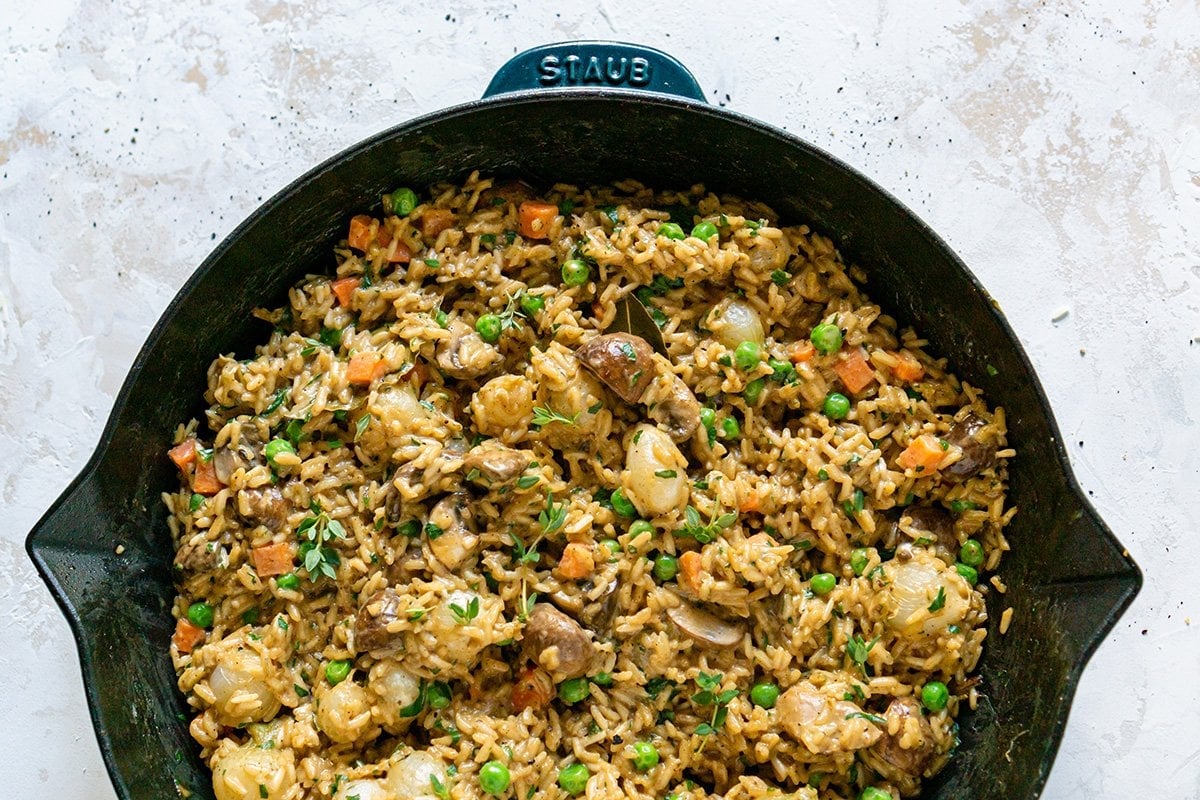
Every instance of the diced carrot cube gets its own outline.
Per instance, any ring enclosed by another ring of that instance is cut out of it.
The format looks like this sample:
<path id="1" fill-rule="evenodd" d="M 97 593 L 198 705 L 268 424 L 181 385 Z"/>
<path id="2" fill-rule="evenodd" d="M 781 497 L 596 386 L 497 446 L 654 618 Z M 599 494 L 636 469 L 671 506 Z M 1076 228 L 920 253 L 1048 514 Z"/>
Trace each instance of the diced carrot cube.
<path id="1" fill-rule="evenodd" d="M 291 544 L 287 542 L 280 542 L 254 548 L 250 551 L 256 573 L 262 579 L 287 573 L 293 569 L 294 551 Z"/>
<path id="2" fill-rule="evenodd" d="M 385 374 L 387 370 L 387 364 L 380 353 L 371 351 L 355 353 L 351 356 L 347 370 L 347 378 L 350 383 L 360 385 L 368 385 Z"/>
<path id="3" fill-rule="evenodd" d="M 553 698 L 554 686 L 552 679 L 544 670 L 534 667 L 527 667 L 519 672 L 513 686 L 511 694 L 511 700 L 514 711 L 519 713 L 527 708 L 540 709 L 547 705 Z"/>
<path id="4" fill-rule="evenodd" d="M 815 347 L 809 342 L 805 341 L 796 342 L 790 349 L 789 356 L 792 362 L 797 364 L 811 361 L 815 354 Z"/>
<path id="5" fill-rule="evenodd" d="M 336 296 L 340 305 L 344 307 L 349 307 L 351 303 L 354 290 L 361 285 L 361 278 L 355 277 L 346 277 L 332 282 L 331 287 L 333 292 Z"/>
<path id="6" fill-rule="evenodd" d="M 349 247 L 365 253 L 369 247 L 375 234 L 375 220 L 367 215 L 357 215 L 351 218 L 347 242 Z"/>
<path id="7" fill-rule="evenodd" d="M 738 507 L 740 513 L 754 513 L 760 511 L 760 498 L 756 489 L 750 489 L 741 500 Z"/>
<path id="8" fill-rule="evenodd" d="M 182 470 L 195 461 L 197 452 L 196 443 L 196 438 L 190 438 L 169 450 L 168 455 L 176 466 Z"/>
<path id="9" fill-rule="evenodd" d="M 391 241 L 387 248 L 386 255 L 388 263 L 410 263 L 412 254 L 409 248 L 397 237 Z"/>
<path id="10" fill-rule="evenodd" d="M 208 497 L 216 494 L 224 487 L 215 474 L 215 467 L 211 459 L 207 461 L 201 458 L 196 461 L 195 471 L 192 480 L 192 488 L 194 492 Z"/>
<path id="11" fill-rule="evenodd" d="M 454 213 L 448 209 L 429 208 L 422 212 L 421 221 L 421 233 L 427 239 L 433 239 L 444 230 L 452 226 L 454 222 Z"/>
<path id="12" fill-rule="evenodd" d="M 901 350 L 895 354 L 897 361 L 896 365 L 891 370 L 897 379 L 910 383 L 918 381 L 923 378 L 925 373 L 923 365 L 912 354 L 905 350 Z"/>
<path id="13" fill-rule="evenodd" d="M 177 620 L 176 628 L 172 638 L 173 643 L 181 653 L 190 653 L 199 643 L 203 641 L 206 635 L 204 629 L 193 624 L 186 619 L 181 618 Z"/>
<path id="14" fill-rule="evenodd" d="M 590 546 L 580 543 L 568 543 L 565 548 L 561 559 L 557 567 L 557 571 L 560 576 L 572 580 L 584 579 L 593 572 L 595 566 L 593 553 Z"/>
<path id="15" fill-rule="evenodd" d="M 533 201 L 521 202 L 519 209 L 519 232 L 523 237 L 531 239 L 548 239 L 550 228 L 559 211 L 557 205 Z"/>
<path id="16" fill-rule="evenodd" d="M 702 558 L 698 551 L 686 551 L 679 556 L 680 572 L 684 580 L 684 585 L 694 594 L 699 592 L 701 578 L 703 573 Z"/>
<path id="17" fill-rule="evenodd" d="M 897 465 L 906 470 L 912 469 L 920 473 L 931 473 L 937 469 L 948 448 L 944 447 L 939 439 L 929 434 L 923 434 L 916 439 L 903 451 L 899 455 L 896 460 Z"/>
<path id="18" fill-rule="evenodd" d="M 858 393 L 871 384 L 875 379 L 875 373 L 860 350 L 853 350 L 843 355 L 834 365 L 834 369 L 844 385 L 851 393 Z"/>

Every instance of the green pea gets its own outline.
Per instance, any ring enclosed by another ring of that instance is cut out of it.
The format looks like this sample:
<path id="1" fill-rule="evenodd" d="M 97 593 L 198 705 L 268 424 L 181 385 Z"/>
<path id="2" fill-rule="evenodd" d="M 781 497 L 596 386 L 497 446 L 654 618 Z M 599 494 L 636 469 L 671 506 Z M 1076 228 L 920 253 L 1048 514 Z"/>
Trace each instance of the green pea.
<path id="1" fill-rule="evenodd" d="M 523 294 L 520 300 L 520 307 L 527 317 L 533 317 L 545 309 L 545 298 L 539 295 L 533 295 Z"/>
<path id="2" fill-rule="evenodd" d="M 614 539 L 605 539 L 600 542 L 601 547 L 608 553 L 610 561 L 614 561 L 621 551 L 620 543 Z"/>
<path id="3" fill-rule="evenodd" d="M 590 270 L 586 262 L 580 259 L 570 259 L 563 263 L 561 270 L 562 280 L 567 286 L 574 287 L 582 286 L 587 283 L 590 277 Z"/>
<path id="4" fill-rule="evenodd" d="M 741 342 L 735 349 L 734 356 L 734 362 L 737 367 L 744 371 L 750 370 L 757 366 L 761 360 L 761 347 L 757 342 L 750 340 Z"/>
<path id="5" fill-rule="evenodd" d="M 476 320 L 475 329 L 483 340 L 489 343 L 494 343 L 498 341 L 501 335 L 503 328 L 503 324 L 500 318 L 497 314 L 489 313 L 481 316 Z"/>
<path id="6" fill-rule="evenodd" d="M 718 230 L 715 224 L 706 220 L 695 225 L 691 232 L 691 236 L 707 242 L 713 237 L 718 235 Z"/>
<path id="7" fill-rule="evenodd" d="M 633 744 L 633 749 L 634 753 L 633 762 L 635 767 L 640 771 L 648 771 L 659 763 L 659 753 L 653 744 L 647 741 L 640 741 Z"/>
<path id="8" fill-rule="evenodd" d="M 679 563 L 676 557 L 666 554 L 661 554 L 655 559 L 653 569 L 654 575 L 662 582 L 668 581 L 675 577 L 679 570 Z"/>
<path id="9" fill-rule="evenodd" d="M 265 457 L 273 463 L 278 456 L 285 453 L 294 454 L 295 450 L 291 442 L 285 439 L 276 438 L 268 442 L 264 449 Z"/>
<path id="10" fill-rule="evenodd" d="M 646 533 L 653 533 L 655 529 L 652 523 L 645 520 L 639 519 L 630 524 L 628 531 L 631 536 L 635 538 Z"/>
<path id="11" fill-rule="evenodd" d="M 352 668 L 352 662 L 349 660 L 334 660 L 327 663 L 325 667 L 325 676 L 327 681 L 332 685 L 337 685 L 348 677 Z"/>
<path id="12" fill-rule="evenodd" d="M 977 583 L 979 578 L 977 569 L 969 565 L 962 563 L 956 563 L 955 566 L 956 571 L 969 583 L 973 585 Z"/>
<path id="13" fill-rule="evenodd" d="M 846 396 L 840 393 L 834 392 L 828 395 L 825 400 L 823 406 L 823 411 L 830 419 L 837 420 L 843 419 L 848 415 L 850 408 L 850 401 Z"/>
<path id="14" fill-rule="evenodd" d="M 777 684 L 770 682 L 763 682 L 753 686 L 750 693 L 750 698 L 753 703 L 758 706 L 769 709 L 774 707 L 780 693 L 780 689 Z"/>
<path id="15" fill-rule="evenodd" d="M 406 216 L 412 213 L 418 204 L 418 197 L 414 191 L 406 187 L 395 189 L 391 194 L 391 202 L 392 212 L 398 216 Z"/>
<path id="16" fill-rule="evenodd" d="M 499 795 L 507 790 L 511 782 L 511 778 L 509 770 L 504 764 L 496 760 L 491 760 L 482 765 L 479 774 L 479 785 L 484 792 L 491 795 Z"/>
<path id="17" fill-rule="evenodd" d="M 713 428 L 715 425 L 716 413 L 713 408 L 706 407 L 702 407 L 699 413 L 699 418 L 702 425 L 707 428 Z"/>
<path id="18" fill-rule="evenodd" d="M 564 702 L 568 704 L 574 704 L 588 697 L 589 693 L 589 686 L 587 678 L 573 678 L 562 682 L 558 688 L 558 697 Z"/>
<path id="19" fill-rule="evenodd" d="M 969 539 L 960 547 L 960 561 L 964 564 L 971 567 L 978 567 L 983 563 L 985 556 L 984 549 L 980 542 L 974 539 Z"/>
<path id="20" fill-rule="evenodd" d="M 452 698 L 452 691 L 450 687 L 447 683 L 440 681 L 435 681 L 428 686 L 426 690 L 426 701 L 431 708 L 438 710 L 446 708 L 450 705 Z"/>
<path id="21" fill-rule="evenodd" d="M 841 348 L 842 342 L 842 333 L 836 325 L 829 323 L 821 323 L 814 327 L 810 334 L 810 340 L 819 353 L 826 355 L 835 352 Z"/>
<path id="22" fill-rule="evenodd" d="M 187 611 L 187 617 L 190 622 L 200 628 L 208 628 L 213 624 L 214 616 L 214 610 L 212 606 L 205 602 L 197 602 L 191 604 Z"/>
<path id="23" fill-rule="evenodd" d="M 615 512 L 619 515 L 625 517 L 634 517 L 636 514 L 636 510 L 632 503 L 626 496 L 621 488 L 614 490 L 610 498 L 611 503 Z"/>
<path id="24" fill-rule="evenodd" d="M 736 418 L 729 416 L 723 419 L 721 425 L 721 438 L 733 440 L 737 438 L 740 434 L 740 426 Z"/>
<path id="25" fill-rule="evenodd" d="M 851 554 L 850 564 L 855 576 L 861 576 L 865 571 L 869 562 L 869 551 L 865 548 L 855 548 Z"/>
<path id="26" fill-rule="evenodd" d="M 834 575 L 830 573 L 819 573 L 810 578 L 810 587 L 813 593 L 818 596 L 824 596 L 828 594 L 835 588 L 837 581 Z"/>
<path id="27" fill-rule="evenodd" d="M 921 691 L 921 700 L 923 705 L 931 712 L 938 712 L 946 707 L 949 696 L 948 688 L 945 684 L 939 681 L 932 681 L 924 685 Z"/>
<path id="28" fill-rule="evenodd" d="M 888 791 L 874 787 L 868 787 L 859 795 L 859 800 L 893 800 L 892 796 Z"/>
<path id="29" fill-rule="evenodd" d="M 781 383 L 786 383 L 794 377 L 795 373 L 795 367 L 791 362 L 783 359 L 770 358 L 767 363 L 773 370 L 773 379 Z"/>
<path id="30" fill-rule="evenodd" d="M 276 584 L 280 589 L 289 590 L 293 590 L 298 588 L 300 584 L 299 578 L 293 573 L 290 572 L 279 576 L 276 580 Z"/>
<path id="31" fill-rule="evenodd" d="M 671 222 L 664 222 L 657 228 L 656 235 L 673 240 L 684 240 L 686 236 L 682 229 L 678 224 Z"/>
<path id="32" fill-rule="evenodd" d="M 748 383 L 744 389 L 743 396 L 747 403 L 751 405 L 756 405 L 761 397 L 765 384 L 764 379 L 758 378 Z"/>
<path id="33" fill-rule="evenodd" d="M 587 766 L 581 763 L 574 763 L 560 769 L 557 781 L 561 789 L 571 795 L 578 795 L 584 792 L 590 776 L 590 771 Z"/>
<path id="34" fill-rule="evenodd" d="M 611 673 L 605 672 L 595 674 L 591 679 L 592 682 L 598 686 L 605 687 L 611 686 L 613 683 L 613 678 Z"/>

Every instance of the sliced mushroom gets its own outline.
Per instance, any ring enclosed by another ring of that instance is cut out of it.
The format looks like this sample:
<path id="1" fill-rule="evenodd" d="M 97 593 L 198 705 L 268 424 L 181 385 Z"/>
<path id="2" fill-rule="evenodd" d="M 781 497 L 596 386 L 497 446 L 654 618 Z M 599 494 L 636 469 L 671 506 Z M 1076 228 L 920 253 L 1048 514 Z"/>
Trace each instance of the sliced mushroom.
<path id="1" fill-rule="evenodd" d="M 667 616 L 683 633 L 701 645 L 723 648 L 733 648 L 742 641 L 744 634 L 742 627 L 728 622 L 706 611 L 686 603 L 666 610 Z"/>
<path id="2" fill-rule="evenodd" d="M 235 448 L 228 445 L 216 449 L 213 455 L 214 470 L 221 483 L 228 485 L 231 477 L 238 469 L 248 470 L 263 463 L 257 448 L 262 444 L 261 437 L 255 425 L 249 422 L 245 422 L 240 425 L 239 441 Z"/>
<path id="3" fill-rule="evenodd" d="M 685 441 L 691 438 L 699 426 L 701 406 L 692 391 L 683 379 L 676 375 L 670 375 L 668 386 L 663 395 L 650 404 L 650 394 L 655 392 L 655 386 L 643 399 L 649 403 L 649 416 L 665 428 L 668 434 L 677 443 Z"/>
<path id="4" fill-rule="evenodd" d="M 535 605 L 528 618 L 522 638 L 522 648 L 526 655 L 551 673 L 556 680 L 578 677 L 586 673 L 591 661 L 594 649 L 590 635 L 573 619 L 552 606 L 544 603 Z"/>
<path id="5" fill-rule="evenodd" d="M 263 525 L 273 532 L 279 531 L 285 524 L 291 509 L 282 492 L 277 486 L 267 485 L 262 487 L 242 489 L 239 493 L 237 508 L 240 516 L 246 523 L 254 525 Z"/>
<path id="6" fill-rule="evenodd" d="M 454 570 L 460 566 L 470 557 L 478 543 L 479 537 L 470 530 L 473 519 L 465 493 L 456 493 L 440 500 L 430 511 L 428 523 L 442 532 L 428 535 L 428 544 L 430 551 L 447 569 Z"/>
<path id="7" fill-rule="evenodd" d="M 224 547 L 217 542 L 207 540 L 207 530 L 201 530 L 193 539 L 180 545 L 176 553 L 174 564 L 180 569 L 196 572 L 204 572 L 220 566 L 226 560 L 226 553 Z"/>
<path id="8" fill-rule="evenodd" d="M 471 449 L 463 459 L 462 468 L 467 471 L 467 478 L 486 487 L 497 487 L 507 485 L 516 480 L 528 467 L 532 460 L 530 452 L 486 443 Z"/>
<path id="9" fill-rule="evenodd" d="M 656 375 L 656 367 L 653 358 L 653 349 L 643 338 L 624 332 L 599 335 L 575 351 L 577 359 L 615 393 L 628 403 L 637 403 Z"/>
<path id="10" fill-rule="evenodd" d="M 997 446 L 995 442 L 983 442 L 978 434 L 989 424 L 975 414 L 969 414 L 951 428 L 946 437 L 948 443 L 961 449 L 962 455 L 960 459 L 942 470 L 940 474 L 947 480 L 954 482 L 961 482 L 994 465 L 996 460 Z"/>
<path id="11" fill-rule="evenodd" d="M 398 594 L 390 587 L 372 595 L 361 604 L 356 618 L 354 643 L 358 652 L 380 651 L 395 647 L 401 634 L 389 630 L 389 626 L 399 620 L 400 600 Z"/>
<path id="12" fill-rule="evenodd" d="M 899 554 L 902 548 L 906 554 L 904 560 L 910 558 L 913 544 L 932 547 L 937 555 L 948 563 L 955 563 L 958 543 L 954 528 L 954 521 L 942 507 L 931 505 L 918 505 L 889 512 L 879 526 L 881 533 L 880 545 L 886 549 L 894 549 Z M 901 533 L 900 526 L 907 519 L 907 526 L 921 533 L 920 537 L 914 541 Z"/>
<path id="13" fill-rule="evenodd" d="M 460 320 L 456 319 L 449 325 L 450 337 L 439 342 L 436 349 L 436 364 L 445 373 L 455 378 L 466 379 L 478 377 L 486 372 L 502 359 L 501 353 L 494 347 L 486 342 L 469 326 Z"/>
<path id="14" fill-rule="evenodd" d="M 913 697 L 893 698 L 884 715 L 888 721 L 882 736 L 871 748 L 872 753 L 899 770 L 913 776 L 920 776 L 928 766 L 936 752 L 932 728 L 922 713 L 919 703 Z"/>
<path id="15" fill-rule="evenodd" d="M 480 210 L 508 203 L 519 203 L 525 200 L 532 199 L 535 195 L 533 188 L 524 182 L 517 180 L 509 180 L 494 184 L 480 193 L 477 208 Z"/>

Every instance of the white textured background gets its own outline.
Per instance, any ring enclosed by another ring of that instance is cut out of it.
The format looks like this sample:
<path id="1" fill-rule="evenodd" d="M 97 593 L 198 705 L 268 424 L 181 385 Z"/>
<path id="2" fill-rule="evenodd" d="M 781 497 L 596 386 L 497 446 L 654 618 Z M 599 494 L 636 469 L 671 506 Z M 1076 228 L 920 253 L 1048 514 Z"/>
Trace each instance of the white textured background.
<path id="1" fill-rule="evenodd" d="M 87 459 L 134 355 L 164 306 L 211 247 L 265 198 L 314 164 L 384 126 L 478 96 L 497 66 L 519 48 L 575 37 L 642 41 L 671 51 L 691 67 L 713 100 L 794 131 L 848 161 L 894 192 L 947 239 L 999 300 L 1031 356 L 1054 406 L 1080 482 L 1148 575 L 1146 588 L 1086 672 L 1045 798 L 1200 798 L 1200 513 L 1200 54 L 1200 3 L 1179 2 L 697 3 L 688 12 L 626 0 L 567 0 L 550 4 L 487 2 L 338 4 L 321 0 L 244 3 L 0 1 L 0 617 L 0 795 L 16 798 L 112 798 L 88 719 L 74 649 L 66 625 L 22 552 L 23 536 Z"/>

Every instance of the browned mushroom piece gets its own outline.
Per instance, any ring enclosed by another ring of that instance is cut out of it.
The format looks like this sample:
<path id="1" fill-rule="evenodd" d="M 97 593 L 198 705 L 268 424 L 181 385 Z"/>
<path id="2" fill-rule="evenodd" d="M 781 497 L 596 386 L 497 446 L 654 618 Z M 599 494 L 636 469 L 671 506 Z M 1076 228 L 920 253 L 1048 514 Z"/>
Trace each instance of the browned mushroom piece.
<path id="1" fill-rule="evenodd" d="M 358 652 L 365 652 L 387 650 L 395 644 L 400 634 L 389 630 L 389 626 L 399 620 L 400 600 L 398 595 L 392 588 L 386 588 L 372 595 L 360 604 L 355 624 L 355 646 Z"/>
<path id="2" fill-rule="evenodd" d="M 732 648 L 742 641 L 744 634 L 742 627 L 726 621 L 706 611 L 686 603 L 667 609 L 667 615 L 680 631 L 699 644 L 719 648 Z"/>
<path id="3" fill-rule="evenodd" d="M 238 469 L 248 470 L 263 463 L 259 451 L 262 441 L 256 426 L 246 421 L 240 427 L 239 440 L 236 447 L 228 445 L 217 448 L 213 454 L 213 464 L 216 475 L 222 484 L 228 485 L 231 477 Z"/>
<path id="4" fill-rule="evenodd" d="M 550 672 L 556 680 L 578 677 L 585 674 L 591 662 L 594 649 L 590 635 L 575 620 L 548 604 L 536 604 L 530 613 L 523 633 L 522 646 L 525 655 Z"/>
<path id="5" fill-rule="evenodd" d="M 204 538 L 206 532 L 202 532 L 191 540 L 183 543 L 178 548 L 174 562 L 177 568 L 188 571 L 201 572 L 217 568 L 223 561 L 225 557 L 224 549 L 216 542 L 210 541 Z"/>
<path id="6" fill-rule="evenodd" d="M 239 515 L 247 524 L 264 526 L 273 532 L 279 531 L 285 524 L 291 509 L 279 487 L 270 485 L 257 488 L 248 488 L 240 490 L 237 507 Z"/>
<path id="7" fill-rule="evenodd" d="M 485 443 L 470 450 L 463 459 L 462 468 L 467 471 L 467 478 L 485 487 L 496 487 L 508 485 L 518 478 L 528 467 L 532 460 L 531 454 L 527 451 L 518 450 L 489 443 Z"/>
<path id="8" fill-rule="evenodd" d="M 439 342 L 436 348 L 436 365 L 445 373 L 456 378 L 468 379 L 477 377 L 485 373 L 502 359 L 501 353 L 493 346 L 483 341 L 480 335 L 461 320 L 454 319 L 449 326 L 450 337 Z"/>
<path id="9" fill-rule="evenodd" d="M 643 338 L 622 332 L 599 335 L 580 347 L 575 353 L 578 360 L 616 394 L 628 403 L 637 403 L 656 375 L 655 363 L 653 359 L 653 348 Z"/>
<path id="10" fill-rule="evenodd" d="M 484 209 L 494 206 L 499 206 L 508 203 L 517 203 L 534 198 L 535 193 L 532 187 L 518 179 L 494 183 L 490 188 L 484 190 L 480 193 L 477 208 Z"/>
<path id="11" fill-rule="evenodd" d="M 955 561 L 959 546 L 955 533 L 954 522 L 949 513 L 939 506 L 921 505 L 905 509 L 901 515 L 910 519 L 910 526 L 924 534 L 913 543 L 932 547 L 939 557 L 951 564 Z"/>
<path id="12" fill-rule="evenodd" d="M 931 726 L 922 713 L 919 703 L 913 697 L 893 698 L 884 715 L 888 721 L 886 725 L 880 726 L 884 729 L 883 736 L 871 747 L 871 752 L 890 765 L 912 776 L 920 776 L 928 766 L 935 754 L 935 744 Z M 894 720 L 898 720 L 895 734 L 891 733 Z"/>
<path id="13" fill-rule="evenodd" d="M 945 438 L 949 444 L 961 449 L 962 455 L 960 459 L 942 470 L 940 474 L 947 480 L 954 482 L 961 482 L 994 465 L 996 460 L 997 447 L 995 442 L 981 441 L 980 434 L 988 423 L 974 414 L 969 414 L 951 428 Z"/>
<path id="14" fill-rule="evenodd" d="M 663 399 L 658 399 L 649 409 L 649 416 L 663 427 L 674 442 L 684 442 L 692 437 L 700 424 L 700 404 L 690 388 L 682 378 L 673 375 L 668 391 Z"/>

